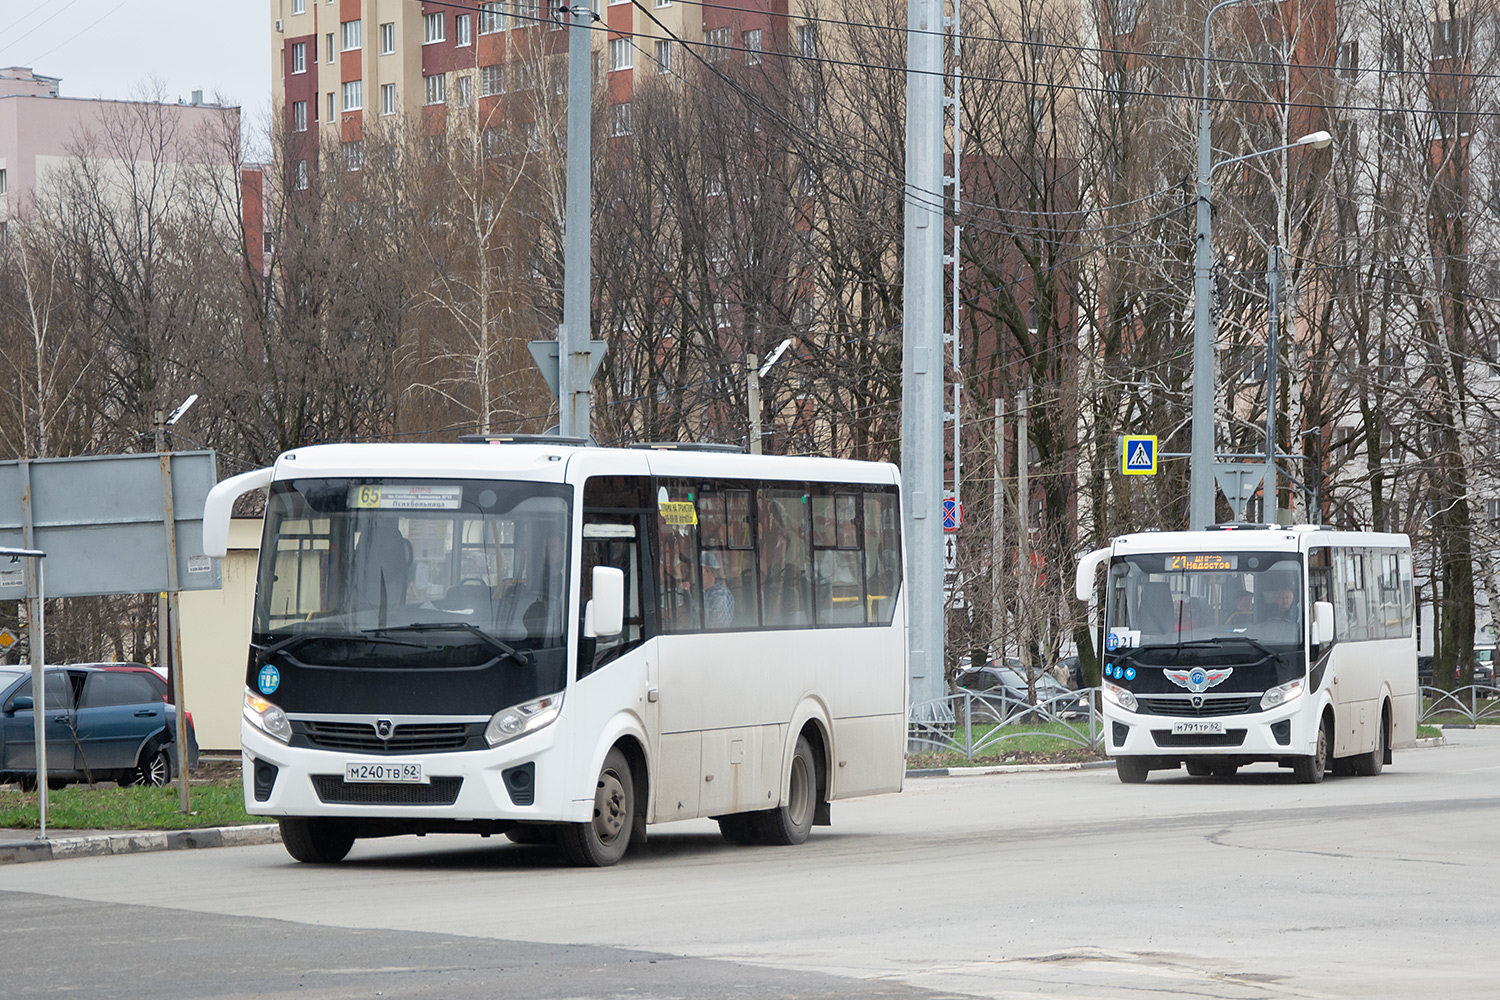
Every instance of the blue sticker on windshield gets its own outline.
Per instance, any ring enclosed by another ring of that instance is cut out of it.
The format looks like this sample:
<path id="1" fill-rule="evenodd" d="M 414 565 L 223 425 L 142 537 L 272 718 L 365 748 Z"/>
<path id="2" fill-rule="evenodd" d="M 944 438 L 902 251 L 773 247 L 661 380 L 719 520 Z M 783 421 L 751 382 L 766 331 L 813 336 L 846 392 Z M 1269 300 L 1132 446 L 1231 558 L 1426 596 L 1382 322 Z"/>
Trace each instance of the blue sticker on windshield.
<path id="1" fill-rule="evenodd" d="M 1125 671 L 1125 678 L 1128 680 L 1134 680 L 1136 676 L 1136 671 L 1134 667 L 1128 667 Z"/>
<path id="2" fill-rule="evenodd" d="M 267 664 L 257 674 L 257 685 L 262 694 L 270 695 L 278 688 L 280 679 L 279 672 L 273 665 Z"/>

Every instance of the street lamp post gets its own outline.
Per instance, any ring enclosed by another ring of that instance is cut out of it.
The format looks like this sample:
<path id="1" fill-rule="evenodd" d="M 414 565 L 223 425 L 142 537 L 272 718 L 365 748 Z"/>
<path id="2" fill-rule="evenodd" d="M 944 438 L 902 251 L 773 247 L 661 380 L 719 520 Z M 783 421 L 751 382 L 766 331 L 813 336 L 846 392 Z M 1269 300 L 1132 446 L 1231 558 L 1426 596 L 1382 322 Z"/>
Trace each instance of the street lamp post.
<path id="1" fill-rule="evenodd" d="M 1214 523 L 1215 492 L 1214 375 L 1214 331 L 1210 310 L 1213 261 L 1211 203 L 1211 173 L 1218 167 L 1304 145 L 1322 149 L 1331 143 L 1331 136 L 1325 131 L 1314 132 L 1291 143 L 1212 163 L 1211 126 L 1208 92 L 1209 27 L 1214 14 L 1222 8 L 1246 3 L 1252 0 L 1222 0 L 1209 9 L 1205 19 L 1202 61 L 1203 89 L 1199 120 L 1197 159 L 1197 217 L 1195 255 L 1193 372 L 1191 417 L 1189 529 L 1200 530 Z"/>

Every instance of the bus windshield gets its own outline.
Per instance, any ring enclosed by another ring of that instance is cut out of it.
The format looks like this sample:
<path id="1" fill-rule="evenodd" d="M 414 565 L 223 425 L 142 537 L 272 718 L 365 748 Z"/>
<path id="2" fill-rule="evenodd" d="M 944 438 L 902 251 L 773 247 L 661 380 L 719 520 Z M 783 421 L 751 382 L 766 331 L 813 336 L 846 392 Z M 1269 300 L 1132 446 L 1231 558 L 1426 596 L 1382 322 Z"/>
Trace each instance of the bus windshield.
<path id="1" fill-rule="evenodd" d="M 1134 554 L 1113 559 L 1110 570 L 1107 649 L 1181 644 L 1185 642 L 1244 639 L 1269 647 L 1298 646 L 1303 640 L 1302 578 L 1300 558 L 1297 553 L 1238 551 Z"/>
<path id="2" fill-rule="evenodd" d="M 477 646 L 487 650 L 478 660 L 515 650 L 563 646 L 566 638 L 568 492 L 563 486 L 522 482 L 331 478 L 284 481 L 273 485 L 267 504 L 259 584 L 254 615 L 256 641 L 263 646 L 302 635 L 331 639 L 360 637 L 368 655 L 383 646 Z M 413 663 L 409 647 L 389 650 Z"/>

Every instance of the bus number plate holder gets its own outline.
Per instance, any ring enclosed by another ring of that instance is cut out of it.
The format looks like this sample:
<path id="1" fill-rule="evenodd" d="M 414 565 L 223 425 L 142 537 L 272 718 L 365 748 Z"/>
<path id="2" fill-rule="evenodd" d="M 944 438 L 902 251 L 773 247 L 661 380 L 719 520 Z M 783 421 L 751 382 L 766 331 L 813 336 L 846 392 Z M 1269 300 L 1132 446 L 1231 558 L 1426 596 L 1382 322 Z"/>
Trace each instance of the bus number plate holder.
<path id="1" fill-rule="evenodd" d="M 1179 721 L 1173 722 L 1171 730 L 1173 735 L 1224 735 L 1224 722 L 1217 720 L 1213 721 Z"/>
<path id="2" fill-rule="evenodd" d="M 429 784 L 429 779 L 423 772 L 422 764 L 418 762 L 398 762 L 358 763 L 348 762 L 346 766 L 345 783 L 412 783 Z"/>

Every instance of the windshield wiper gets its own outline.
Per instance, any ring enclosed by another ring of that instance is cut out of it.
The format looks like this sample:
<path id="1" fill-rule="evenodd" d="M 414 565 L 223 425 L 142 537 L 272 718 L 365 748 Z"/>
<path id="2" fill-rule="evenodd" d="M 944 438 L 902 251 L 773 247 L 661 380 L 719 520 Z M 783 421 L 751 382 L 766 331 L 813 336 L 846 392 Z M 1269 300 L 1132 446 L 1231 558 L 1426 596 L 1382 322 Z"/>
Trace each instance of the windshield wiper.
<path id="1" fill-rule="evenodd" d="M 1275 657 L 1279 654 L 1258 640 L 1249 636 L 1237 634 L 1185 641 L 1177 644 L 1178 648 L 1209 646 L 1217 646 L 1225 642 L 1242 642 L 1250 645 L 1267 657 Z"/>
<path id="2" fill-rule="evenodd" d="M 264 665 L 277 653 L 302 642 L 317 639 L 350 641 L 355 642 L 375 642 L 420 648 L 422 644 L 375 636 L 362 635 L 357 636 L 340 633 L 318 631 L 298 633 L 263 647 L 258 647 L 257 663 Z"/>
<path id="3" fill-rule="evenodd" d="M 363 630 L 367 634 L 378 634 L 390 632 L 423 632 L 459 629 L 468 632 L 500 652 L 511 657 L 523 666 L 528 665 L 530 657 L 527 653 L 513 647 L 470 622 L 458 622 L 423 622 L 406 625 L 381 627 Z"/>

